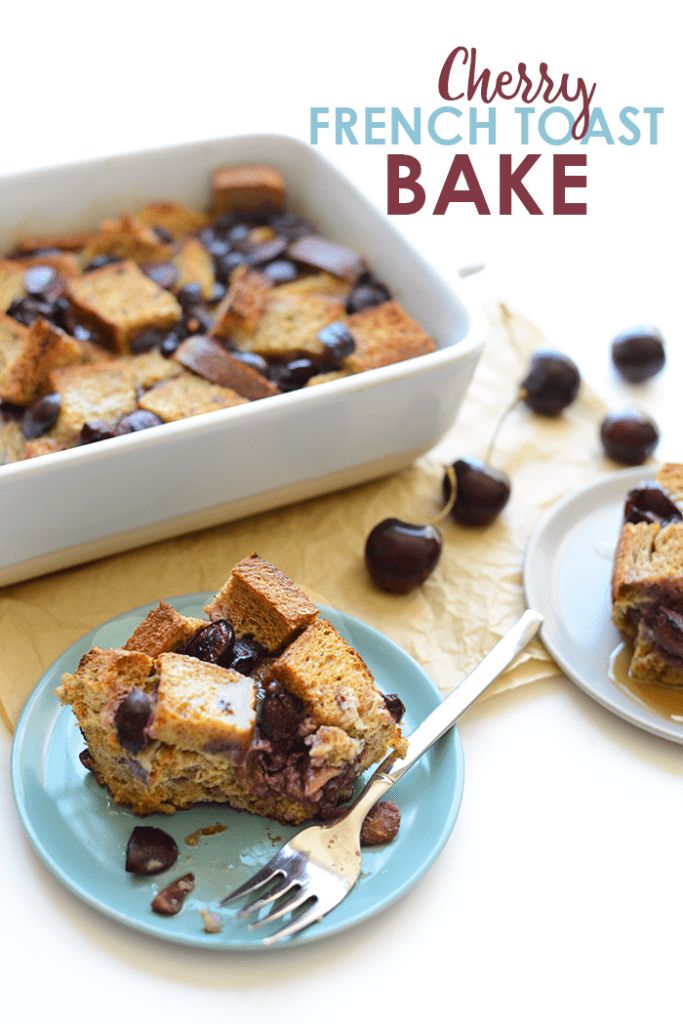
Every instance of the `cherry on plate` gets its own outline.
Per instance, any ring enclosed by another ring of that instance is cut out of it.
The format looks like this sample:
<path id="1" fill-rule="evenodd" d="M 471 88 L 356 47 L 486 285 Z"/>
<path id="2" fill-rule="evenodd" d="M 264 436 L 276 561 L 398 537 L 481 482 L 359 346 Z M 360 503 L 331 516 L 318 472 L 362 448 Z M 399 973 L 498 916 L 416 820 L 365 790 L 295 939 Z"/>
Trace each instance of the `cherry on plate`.
<path id="1" fill-rule="evenodd" d="M 520 385 L 523 400 L 535 413 L 550 417 L 557 416 L 574 401 L 578 393 L 581 381 L 578 368 L 568 356 L 554 350 L 546 349 L 535 352 L 532 356 L 528 373 Z"/>
<path id="2" fill-rule="evenodd" d="M 479 527 L 488 525 L 501 513 L 510 498 L 511 488 L 509 477 L 502 471 L 477 458 L 468 457 L 457 460 L 453 465 L 456 479 L 456 499 L 449 513 L 453 519 L 462 525 Z M 446 502 L 450 501 L 451 491 L 451 484 L 447 474 L 443 481 L 443 495 Z"/>
<path id="3" fill-rule="evenodd" d="M 663 338 L 660 331 L 654 326 L 644 325 L 620 333 L 612 340 L 611 351 L 612 362 L 622 377 L 631 383 L 642 383 L 659 373 L 665 364 L 666 358 Z"/>
<path id="4" fill-rule="evenodd" d="M 127 846 L 125 868 L 126 872 L 138 875 L 149 875 L 156 874 L 172 866 L 178 858 L 178 848 L 174 839 L 167 833 L 161 829 L 153 826 L 135 826 L 132 833 Z"/>
<path id="5" fill-rule="evenodd" d="M 394 518 L 388 518 L 376 525 L 368 536 L 365 548 L 365 562 L 371 578 L 379 588 L 389 593 L 406 594 L 424 582 L 438 563 L 442 548 L 442 536 L 433 525 L 416 525 Z"/>
<path id="6" fill-rule="evenodd" d="M 624 465 L 633 466 L 642 464 L 652 455 L 659 441 L 659 430 L 653 419 L 638 409 L 627 409 L 620 412 L 609 414 L 603 421 L 600 428 L 600 435 L 604 450 L 608 457 Z"/>

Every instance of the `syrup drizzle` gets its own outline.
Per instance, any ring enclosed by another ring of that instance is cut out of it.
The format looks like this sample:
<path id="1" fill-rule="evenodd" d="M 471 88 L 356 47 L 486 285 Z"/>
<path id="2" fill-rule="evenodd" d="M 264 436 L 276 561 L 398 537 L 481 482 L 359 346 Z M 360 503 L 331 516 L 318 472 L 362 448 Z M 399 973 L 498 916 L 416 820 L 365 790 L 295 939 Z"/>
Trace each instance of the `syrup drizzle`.
<path id="1" fill-rule="evenodd" d="M 608 675 L 610 680 L 639 704 L 673 722 L 683 723 L 683 687 L 672 687 L 659 684 L 647 684 L 634 680 L 629 674 L 629 667 L 632 655 L 632 645 L 627 642 L 621 642 L 610 655 L 608 667 Z"/>

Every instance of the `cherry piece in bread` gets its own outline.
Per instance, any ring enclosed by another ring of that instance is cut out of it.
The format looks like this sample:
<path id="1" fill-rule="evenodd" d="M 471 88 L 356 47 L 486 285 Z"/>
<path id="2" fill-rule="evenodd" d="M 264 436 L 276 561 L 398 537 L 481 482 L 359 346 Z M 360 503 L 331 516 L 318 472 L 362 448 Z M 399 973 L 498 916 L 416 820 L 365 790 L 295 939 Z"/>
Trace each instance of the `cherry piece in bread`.
<path id="1" fill-rule="evenodd" d="M 195 884 L 195 878 L 192 873 L 188 873 L 175 881 L 159 892 L 151 903 L 152 910 L 156 913 L 165 916 L 173 916 L 179 913 L 182 908 L 186 896 L 193 891 Z"/>
<path id="2" fill-rule="evenodd" d="M 57 393 L 49 393 L 38 398 L 31 403 L 24 412 L 21 423 L 21 427 L 25 438 L 29 440 L 42 436 L 52 427 L 58 418 L 61 406 L 61 396 Z"/>
<path id="3" fill-rule="evenodd" d="M 172 866 L 178 858 L 178 848 L 174 839 L 161 829 L 153 826 L 136 826 L 133 830 L 127 848 L 125 870 L 130 873 L 138 875 L 149 875 L 156 874 Z"/>
<path id="4" fill-rule="evenodd" d="M 134 686 L 125 698 L 121 701 L 114 715 L 114 723 L 119 744 L 134 754 L 138 753 L 147 743 L 146 729 L 152 714 L 152 707 L 149 697 L 145 692 Z"/>

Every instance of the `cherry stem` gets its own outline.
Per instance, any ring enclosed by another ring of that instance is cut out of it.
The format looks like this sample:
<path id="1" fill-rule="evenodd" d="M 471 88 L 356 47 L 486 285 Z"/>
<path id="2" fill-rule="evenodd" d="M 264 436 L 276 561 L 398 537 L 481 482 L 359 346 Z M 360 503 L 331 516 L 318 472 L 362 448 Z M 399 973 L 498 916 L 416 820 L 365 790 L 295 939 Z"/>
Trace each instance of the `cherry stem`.
<path id="1" fill-rule="evenodd" d="M 443 468 L 450 484 L 450 495 L 446 504 L 439 514 L 430 520 L 426 525 L 431 526 L 435 526 L 445 518 L 450 512 L 455 502 L 457 495 L 457 479 L 453 465 L 448 465 Z"/>
<path id="2" fill-rule="evenodd" d="M 509 415 L 521 400 L 523 400 L 526 394 L 526 389 L 520 388 L 517 394 L 506 410 L 504 411 L 495 428 L 488 447 L 484 460 L 487 464 L 491 465 L 491 457 L 502 425 Z"/>

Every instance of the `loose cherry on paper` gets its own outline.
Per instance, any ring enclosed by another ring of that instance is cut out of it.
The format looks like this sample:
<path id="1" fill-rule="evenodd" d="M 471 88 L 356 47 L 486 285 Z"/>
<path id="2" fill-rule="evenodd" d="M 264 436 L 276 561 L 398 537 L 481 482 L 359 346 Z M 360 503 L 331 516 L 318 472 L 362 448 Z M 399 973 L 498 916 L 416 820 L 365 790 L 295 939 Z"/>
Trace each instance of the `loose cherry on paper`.
<path id="1" fill-rule="evenodd" d="M 615 461 L 628 466 L 641 465 L 652 455 L 659 441 L 659 430 L 654 420 L 642 411 L 635 409 L 627 409 L 621 412 L 609 414 L 603 421 L 600 428 L 600 436 L 606 455 Z"/>
<path id="2" fill-rule="evenodd" d="M 509 478 L 504 472 L 477 458 L 467 457 L 456 461 L 452 466 L 457 482 L 457 493 L 450 511 L 450 516 L 461 525 L 476 527 L 486 526 L 495 520 L 506 505 L 511 495 L 511 486 Z M 444 500 L 448 501 L 451 496 L 451 483 L 448 473 L 443 478 L 443 490 Z"/>
<path id="3" fill-rule="evenodd" d="M 568 356 L 553 350 L 545 349 L 537 351 L 532 355 L 528 373 L 520 385 L 520 396 L 527 406 L 537 414 L 552 417 L 557 416 L 574 401 L 579 391 L 581 380 L 577 366 Z"/>
<path id="4" fill-rule="evenodd" d="M 452 507 L 457 489 L 455 475 L 451 468 L 453 498 L 435 519 L 424 525 L 412 524 L 396 518 L 387 518 L 376 525 L 367 537 L 365 548 L 365 563 L 371 578 L 378 588 L 390 593 L 407 594 L 426 580 L 438 563 L 443 545 L 441 534 L 435 524 L 445 517 Z"/>
<path id="5" fill-rule="evenodd" d="M 664 366 L 666 361 L 664 342 L 661 332 L 655 326 L 645 325 L 621 332 L 613 340 L 611 346 L 611 355 L 612 361 L 619 374 L 630 383 L 642 383 L 659 373 Z"/>
<path id="6" fill-rule="evenodd" d="M 490 458 L 499 430 L 509 413 L 522 401 L 537 414 L 550 417 L 558 416 L 577 396 L 581 381 L 579 370 L 570 358 L 559 352 L 547 348 L 533 352 L 527 372 L 512 403 L 499 419 L 484 460 L 465 456 L 452 464 L 457 480 L 457 495 L 449 513 L 455 521 L 465 526 L 482 527 L 492 523 L 506 506 L 511 494 L 511 483 L 507 474 L 491 465 Z M 450 483 L 447 475 L 443 482 L 443 493 L 446 500 L 450 497 Z"/>

